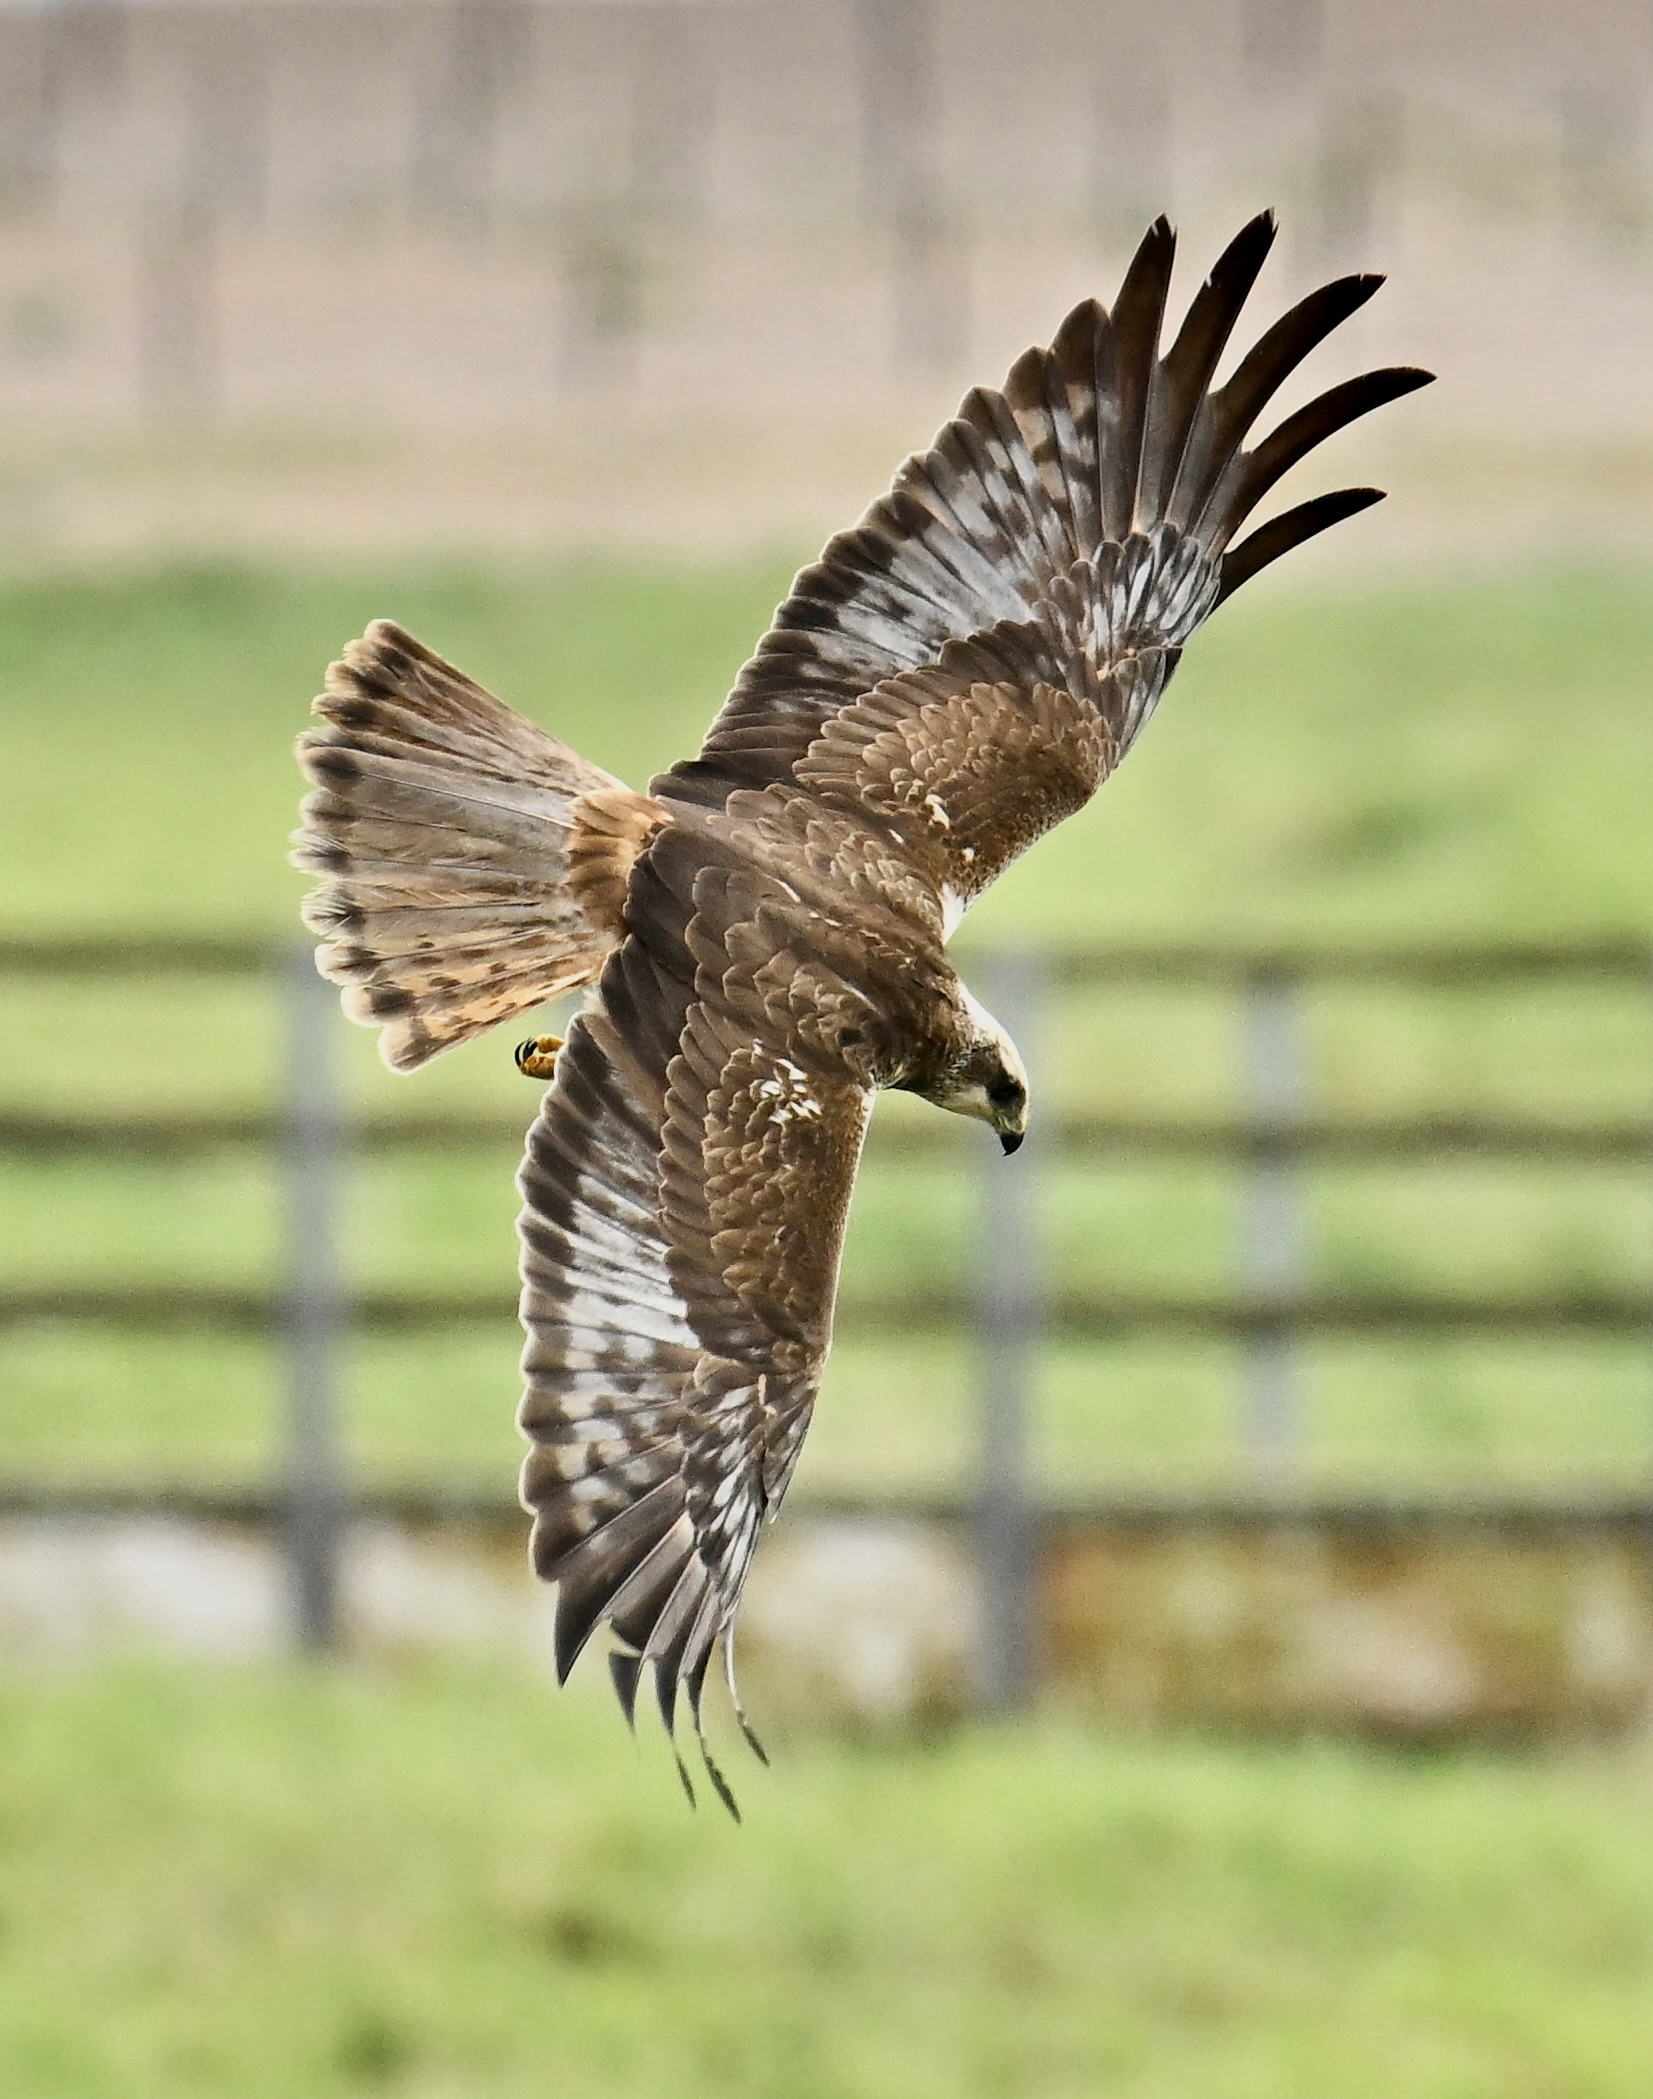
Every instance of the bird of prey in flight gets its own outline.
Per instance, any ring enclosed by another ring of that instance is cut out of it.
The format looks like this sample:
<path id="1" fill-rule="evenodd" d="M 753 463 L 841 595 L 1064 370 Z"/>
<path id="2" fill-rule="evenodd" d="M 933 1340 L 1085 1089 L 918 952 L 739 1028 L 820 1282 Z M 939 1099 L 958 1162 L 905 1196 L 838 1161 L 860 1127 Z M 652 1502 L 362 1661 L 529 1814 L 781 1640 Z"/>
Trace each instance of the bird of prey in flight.
<path id="1" fill-rule="evenodd" d="M 946 944 L 964 911 L 1028 844 L 1086 803 L 1133 744 L 1200 622 L 1268 562 L 1381 497 L 1368 487 L 1320 495 L 1235 538 L 1274 483 L 1324 437 L 1431 376 L 1411 368 L 1382 369 L 1334 386 L 1247 447 L 1254 423 L 1286 378 L 1382 281 L 1355 275 L 1324 286 L 1276 321 L 1217 386 L 1214 374 L 1275 234 L 1267 213 L 1238 233 L 1160 348 L 1176 238 L 1163 218 L 1144 237 L 1111 310 L 1089 300 L 1014 364 L 1001 391 L 977 390 L 867 514 L 799 575 L 696 754 L 634 792 L 505 706 L 393 624 L 377 620 L 331 669 L 298 755 L 310 781 L 294 861 L 319 878 L 303 912 L 350 1018 L 380 1028 L 384 1059 L 402 1072 L 555 994 L 591 986 L 565 1041 L 543 1036 L 516 1053 L 530 1077 L 550 1078 L 519 1175 L 527 1506 L 537 1572 L 555 1585 L 559 1676 L 606 1621 L 613 1677 L 628 1718 L 648 1669 L 668 1732 L 682 1698 L 705 1753 L 701 1693 L 715 1651 L 733 1679 L 732 1627 L 762 1521 L 778 1508 L 796 1464 L 827 1354 L 845 1215 L 875 1094 L 896 1087 L 984 1123 L 1012 1151 L 1030 1114 L 1017 1048 L 953 971 Z"/>

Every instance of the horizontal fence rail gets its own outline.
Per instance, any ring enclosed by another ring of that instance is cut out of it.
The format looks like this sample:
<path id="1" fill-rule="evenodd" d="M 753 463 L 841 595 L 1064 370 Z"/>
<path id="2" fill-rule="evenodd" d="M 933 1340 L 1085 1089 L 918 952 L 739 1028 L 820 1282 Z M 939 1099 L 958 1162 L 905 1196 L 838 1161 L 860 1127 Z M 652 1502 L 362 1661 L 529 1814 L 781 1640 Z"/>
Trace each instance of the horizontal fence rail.
<path id="1" fill-rule="evenodd" d="M 1653 1491 L 1489 1492 L 1454 1485 L 1449 1491 L 1318 1491 L 1309 1493 L 1203 1487 L 1190 1491 L 1045 1491 L 1029 1502 L 1029 1515 L 1041 1527 L 1100 1522 L 1122 1529 L 1185 1531 L 1202 1523 L 1239 1528 L 1301 1527 L 1336 1532 L 1377 1526 L 1522 1531 L 1621 1524 L 1653 1526 Z M 146 1482 L 0 1479 L 0 1517 L 46 1515 L 74 1518 L 112 1518 L 172 1515 L 212 1522 L 268 1526 L 282 1523 L 290 1504 L 283 1488 L 258 1482 Z M 524 1529 L 522 1508 L 496 1479 L 455 1482 L 361 1482 L 348 1498 L 351 1518 L 424 1526 L 497 1527 L 519 1543 Z M 977 1502 L 964 1490 L 900 1488 L 874 1493 L 799 1483 L 786 1506 L 819 1517 L 859 1519 L 899 1517 L 967 1527 L 977 1514 Z"/>
<path id="2" fill-rule="evenodd" d="M 1043 973 L 1059 989 L 1131 981 L 1238 987 L 1260 976 L 1459 988 L 1522 983 L 1550 978 L 1648 983 L 1653 973 L 1653 943 L 1628 934 L 1591 939 L 1519 940 L 1494 943 L 1340 944 L 1318 941 L 1247 943 L 1173 942 L 1162 944 L 1123 942 L 1103 947 L 1048 949 L 1043 956 Z M 266 975 L 281 968 L 289 945 L 284 941 L 234 935 L 136 933 L 65 937 L 0 935 L 0 974 L 52 978 L 179 974 L 233 976 Z M 971 950 L 961 947 L 967 970 Z"/>
<path id="3" fill-rule="evenodd" d="M 1049 1338 L 1110 1340 L 1133 1333 L 1244 1337 L 1288 1320 L 1295 1329 L 1326 1335 L 1538 1332 L 1569 1328 L 1630 1335 L 1653 1331 L 1653 1312 L 1645 1294 L 1581 1293 L 1478 1298 L 1325 1291 L 1298 1293 L 1285 1309 L 1277 1299 L 1145 1291 L 1105 1295 L 1046 1288 L 1040 1331 Z M 51 1320 L 83 1319 L 159 1331 L 211 1328 L 222 1331 L 274 1331 L 285 1317 L 285 1300 L 273 1289 L 135 1285 L 0 1288 L 0 1326 Z M 350 1323 L 363 1330 L 389 1334 L 441 1325 L 515 1320 L 516 1293 L 503 1287 L 456 1288 L 439 1285 L 356 1289 L 349 1296 Z M 967 1289 L 846 1293 L 838 1306 L 843 1320 L 870 1334 L 938 1334 L 957 1331 L 974 1317 L 978 1302 Z"/>
<path id="4" fill-rule="evenodd" d="M 1377 1119 L 1307 1119 L 1274 1129 L 1233 1117 L 1061 1114 L 1041 1119 L 1041 1133 L 1054 1157 L 1116 1158 L 1133 1155 L 1241 1161 L 1266 1153 L 1334 1163 L 1388 1162 L 1428 1157 L 1592 1164 L 1653 1163 L 1653 1118 L 1580 1123 L 1535 1118 L 1447 1114 Z M 260 1111 L 74 1116 L 0 1110 L 0 1151 L 47 1156 L 85 1151 L 164 1159 L 237 1146 L 261 1147 L 278 1141 L 282 1118 Z M 352 1128 L 352 1149 L 376 1154 L 471 1150 L 519 1141 L 528 1118 L 400 1112 L 393 1116 L 363 1117 Z M 938 1123 L 879 1124 L 874 1139 L 879 1157 L 957 1159 L 968 1134 Z"/>

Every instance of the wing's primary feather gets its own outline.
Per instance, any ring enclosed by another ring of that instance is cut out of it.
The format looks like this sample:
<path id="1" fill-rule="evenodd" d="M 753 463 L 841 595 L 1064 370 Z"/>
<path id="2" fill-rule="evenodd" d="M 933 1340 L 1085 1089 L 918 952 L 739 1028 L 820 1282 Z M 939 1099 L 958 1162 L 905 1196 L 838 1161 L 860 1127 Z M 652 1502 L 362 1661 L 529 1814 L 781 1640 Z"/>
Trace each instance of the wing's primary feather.
<path id="1" fill-rule="evenodd" d="M 1348 277 L 1311 294 L 1265 332 L 1220 389 L 1210 383 L 1275 236 L 1271 214 L 1252 219 L 1216 263 L 1163 357 L 1159 345 L 1176 242 L 1160 219 L 1138 249 L 1111 314 L 1094 300 L 1074 309 L 1047 350 L 1029 350 L 1013 366 L 1002 391 L 973 390 L 929 451 L 906 462 L 888 494 L 798 577 L 697 755 L 653 783 L 662 799 L 717 805 L 736 788 L 794 779 L 847 806 L 866 783 L 835 773 L 825 744 L 881 694 L 884 712 L 925 711 L 934 734 L 962 751 L 967 740 L 933 672 L 976 724 L 968 772 L 993 774 L 1016 815 L 1017 851 L 1038 834 L 1024 823 L 1029 797 L 1001 748 L 1021 740 L 1012 717 L 1049 707 L 1039 694 L 1048 684 L 1093 710 L 1109 750 L 1093 788 L 1129 746 L 1174 670 L 1182 644 L 1217 604 L 1278 554 L 1379 497 L 1353 489 L 1300 506 L 1231 547 L 1234 535 L 1282 475 L 1325 436 L 1430 377 L 1407 368 L 1375 372 L 1330 390 L 1247 451 L 1247 433 L 1288 375 L 1382 280 Z M 983 830 L 966 836 L 945 787 L 930 781 L 953 859 L 998 872 L 1010 856 L 981 794 L 973 797 Z M 988 734 L 981 693 L 994 688 L 1001 731 Z M 1061 796 L 1048 804 L 1052 822 L 1073 806 Z"/>
<path id="2" fill-rule="evenodd" d="M 731 1630 L 761 1523 L 788 1490 L 826 1358 L 846 1211 L 875 1090 L 899 1084 L 1019 1136 L 1026 1102 L 1012 1047 L 964 991 L 941 949 L 959 913 L 1034 838 L 1085 804 L 1141 731 L 1198 623 L 1261 567 L 1379 495 L 1344 488 L 1238 534 L 1283 474 L 1340 427 L 1429 377 L 1406 368 L 1372 372 L 1331 388 L 1253 443 L 1251 429 L 1288 376 L 1380 280 L 1347 277 L 1303 299 L 1213 384 L 1275 231 L 1264 214 L 1231 242 L 1161 353 L 1176 240 L 1163 219 L 1143 239 L 1111 312 L 1089 300 L 1013 366 L 1001 390 L 978 390 L 861 521 L 799 575 L 701 747 L 640 797 L 524 720 L 396 626 L 376 621 L 332 670 L 299 756 L 312 782 L 295 859 L 319 879 L 304 912 L 351 1016 L 378 1026 L 387 1061 L 405 1070 L 554 993 L 601 978 L 561 1051 L 520 1172 L 527 1502 L 538 1571 L 558 1587 L 554 1647 L 562 1675 L 605 1623 L 619 1643 L 609 1667 L 628 1720 L 647 1675 L 668 1731 L 686 1703 L 713 1788 L 734 1808 L 701 1727 L 706 1671 L 720 1645 L 734 1692 Z"/>
<path id="3" fill-rule="evenodd" d="M 562 1052 L 522 1170 L 527 1460 L 523 1477 L 540 1573 L 560 1584 L 556 1654 L 563 1673 L 604 1620 L 623 1644 L 610 1666 L 628 1718 L 647 1668 L 669 1730 L 682 1692 L 698 1732 L 707 1665 L 729 1635 L 761 1521 L 787 1489 L 827 1352 L 843 1225 L 873 1090 L 898 1069 L 890 1029 L 923 1030 L 923 977 L 956 913 L 1042 831 L 1083 805 L 1140 731 L 1199 621 L 1261 566 L 1379 494 L 1345 489 L 1301 505 L 1231 542 L 1282 474 L 1325 437 L 1428 375 L 1384 370 L 1330 389 L 1247 451 L 1250 427 L 1300 360 L 1375 290 L 1377 278 L 1347 278 L 1310 296 L 1268 330 L 1217 389 L 1211 382 L 1274 237 L 1269 216 L 1252 220 L 1218 261 L 1163 357 L 1159 347 L 1175 244 L 1164 220 L 1149 229 L 1111 313 L 1087 301 L 994 392 L 979 390 L 858 525 L 800 574 L 698 754 L 652 784 L 667 820 L 646 836 L 624 899 L 625 938 Z M 897 967 L 879 989 L 872 961 L 886 935 Z"/>
<path id="4" fill-rule="evenodd" d="M 558 1584 L 556 1663 L 563 1676 L 605 1619 L 625 1646 L 613 1671 L 628 1716 L 647 1666 L 669 1731 L 681 1686 L 698 1736 L 708 1661 L 729 1632 L 762 1520 L 785 1494 L 828 1348 L 841 1235 L 872 1094 L 828 1070 L 796 1038 L 806 966 L 778 943 L 764 913 L 779 892 L 764 876 L 706 865 L 697 846 L 670 829 L 646 853 L 634 877 L 630 937 L 609 963 L 592 1007 L 573 1024 L 521 1169 L 526 1391 L 519 1420 L 534 1444 L 523 1470 L 538 1572 Z M 728 1790 L 708 1758 L 713 1786 Z"/>

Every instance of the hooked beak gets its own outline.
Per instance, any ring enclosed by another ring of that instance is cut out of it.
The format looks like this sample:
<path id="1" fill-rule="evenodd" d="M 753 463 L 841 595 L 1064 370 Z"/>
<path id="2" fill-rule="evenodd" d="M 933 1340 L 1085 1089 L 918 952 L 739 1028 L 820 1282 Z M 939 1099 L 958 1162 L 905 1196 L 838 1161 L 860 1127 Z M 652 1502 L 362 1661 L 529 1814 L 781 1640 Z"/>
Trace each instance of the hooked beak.
<path id="1" fill-rule="evenodd" d="M 1000 1137 L 1002 1151 L 1006 1156 L 1015 1153 L 1022 1145 L 1025 1140 L 1025 1133 L 1017 1132 L 1003 1132 Z"/>

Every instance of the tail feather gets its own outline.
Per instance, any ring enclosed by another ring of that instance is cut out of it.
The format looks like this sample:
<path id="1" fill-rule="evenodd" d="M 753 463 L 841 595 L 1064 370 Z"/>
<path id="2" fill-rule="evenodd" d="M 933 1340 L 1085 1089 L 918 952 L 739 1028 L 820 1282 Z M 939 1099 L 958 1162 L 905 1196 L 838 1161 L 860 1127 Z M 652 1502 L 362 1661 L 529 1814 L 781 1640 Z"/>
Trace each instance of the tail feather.
<path id="1" fill-rule="evenodd" d="M 630 865 L 662 812 L 520 716 L 388 621 L 376 621 L 332 668 L 314 710 L 326 725 L 299 738 L 298 760 L 315 789 L 304 801 L 292 862 L 322 878 L 303 906 L 304 923 L 319 936 L 318 969 L 341 986 L 349 1017 L 382 1028 L 381 1051 L 392 1068 L 406 1070 L 531 1006 L 593 979 L 621 936 L 620 911 Z"/>

